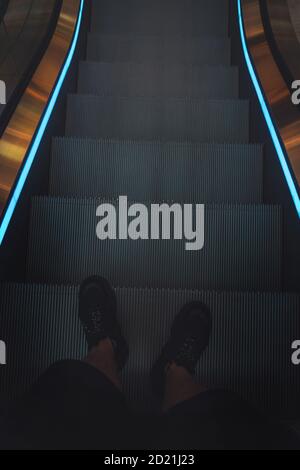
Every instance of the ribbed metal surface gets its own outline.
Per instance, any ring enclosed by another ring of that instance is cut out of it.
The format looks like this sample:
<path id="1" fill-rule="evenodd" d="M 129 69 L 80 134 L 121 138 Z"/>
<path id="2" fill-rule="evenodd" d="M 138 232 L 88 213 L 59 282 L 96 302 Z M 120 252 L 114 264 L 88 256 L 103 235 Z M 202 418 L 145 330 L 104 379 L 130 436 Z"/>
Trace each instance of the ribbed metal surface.
<path id="1" fill-rule="evenodd" d="M 71 136 L 81 136 L 97 138 L 106 138 L 158 140 L 220 142 L 246 143 L 249 139 L 249 101 L 229 100 L 172 99 L 136 98 L 120 98 L 83 95 L 70 95 L 68 99 L 66 129 L 66 135 Z"/>
<path id="2" fill-rule="evenodd" d="M 88 60 L 94 61 L 113 62 L 135 62 L 139 63 L 148 62 L 153 63 L 162 62 L 170 64 L 173 63 L 190 64 L 223 65 L 230 65 L 231 49 L 231 43 L 230 38 L 209 36 L 168 36 L 160 35 L 152 36 L 128 34 L 124 35 L 116 34 L 112 35 L 108 34 L 90 33 L 88 37 L 87 56 Z"/>
<path id="3" fill-rule="evenodd" d="M 263 163 L 262 146 L 241 144 L 198 144 L 118 141 L 110 141 L 70 138 L 58 138 L 53 140 L 52 151 L 52 160 L 50 176 L 50 194 L 62 196 L 106 197 L 126 195 L 132 200 L 145 200 L 158 201 L 171 199 L 183 202 L 237 202 L 241 203 L 262 202 L 262 171 Z"/>
<path id="4" fill-rule="evenodd" d="M 201 251 L 185 252 L 185 240 L 112 240 L 100 241 L 96 236 L 96 226 L 99 221 L 95 214 L 100 200 L 45 198 L 34 198 L 32 209 L 28 262 L 28 275 L 30 280 L 41 282 L 78 283 L 86 276 L 95 273 L 105 275 L 115 286 L 188 288 L 232 290 L 260 290 L 279 289 L 281 284 L 281 212 L 278 207 L 260 206 L 206 206 L 205 219 L 205 248 Z"/>
<path id="5" fill-rule="evenodd" d="M 79 72 L 78 93 L 105 96 L 135 97 L 139 96 L 154 97 L 174 97 L 221 98 L 225 99 L 238 98 L 238 68 L 218 66 L 212 67 L 191 67 L 179 65 L 161 64 L 138 64 L 126 63 L 80 62 Z"/>
<path id="6" fill-rule="evenodd" d="M 136 407 L 151 408 L 152 404 L 148 384 L 149 370 L 168 335 L 173 317 L 185 302 L 196 299 L 206 302 L 211 308 L 214 322 L 213 335 L 208 349 L 201 359 L 198 371 L 199 381 L 214 388 L 223 387 L 239 392 L 252 403 L 268 411 L 286 418 L 295 418 L 299 409 L 300 377 L 298 369 L 291 364 L 291 345 L 300 329 L 300 302 L 298 296 L 279 294 L 250 294 L 155 290 L 117 289 L 120 322 L 130 345 L 130 360 L 123 374 L 124 390 Z M 26 389 L 48 365 L 57 360 L 69 358 L 82 358 L 87 351 L 78 318 L 77 287 L 51 287 L 32 285 L 1 285 L 0 290 L 0 310 L 2 314 L 0 318 L 1 337 L 6 340 L 8 349 L 8 366 L 0 368 L 0 385 L 2 398 L 9 397 Z"/>
<path id="7" fill-rule="evenodd" d="M 100 1 L 93 1 L 92 22 L 92 30 L 97 31 L 113 33 L 121 33 L 135 32 L 143 34 L 168 33 L 180 32 L 188 34 L 222 34 L 227 35 L 228 31 L 228 0 L 174 0 L 147 0 L 132 0 L 128 1 L 120 0 L 102 0 Z"/>

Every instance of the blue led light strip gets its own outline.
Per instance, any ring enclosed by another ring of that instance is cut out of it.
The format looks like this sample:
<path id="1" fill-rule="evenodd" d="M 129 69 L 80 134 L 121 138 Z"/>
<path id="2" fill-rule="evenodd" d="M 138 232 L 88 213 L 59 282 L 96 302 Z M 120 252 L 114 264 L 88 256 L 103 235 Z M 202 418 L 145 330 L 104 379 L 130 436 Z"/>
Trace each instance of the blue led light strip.
<path id="1" fill-rule="evenodd" d="M 72 61 L 75 51 L 79 35 L 82 18 L 83 14 L 84 0 L 81 0 L 80 8 L 76 27 L 73 38 L 72 44 L 56 85 L 46 109 L 31 147 L 25 163 L 20 175 L 13 194 L 11 198 L 0 227 L 0 246 L 2 243 L 12 217 L 21 193 L 38 150 L 40 144 L 58 97 L 62 86 Z"/>
<path id="2" fill-rule="evenodd" d="M 250 57 L 245 37 L 244 24 L 243 22 L 241 0 L 237 0 L 238 4 L 239 27 L 240 31 L 242 45 L 245 58 L 249 73 L 256 91 L 258 98 L 260 104 L 267 124 L 283 171 L 291 194 L 299 217 L 300 217 L 300 201 L 298 193 L 286 159 L 285 154 L 275 128 L 269 111 L 266 103 Z"/>

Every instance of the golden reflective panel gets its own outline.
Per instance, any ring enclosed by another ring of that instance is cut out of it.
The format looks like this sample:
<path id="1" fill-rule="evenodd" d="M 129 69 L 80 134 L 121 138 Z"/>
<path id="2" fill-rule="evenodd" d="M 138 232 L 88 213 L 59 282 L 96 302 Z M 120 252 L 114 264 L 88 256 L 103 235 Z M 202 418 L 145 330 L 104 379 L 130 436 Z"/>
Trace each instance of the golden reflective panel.
<path id="1" fill-rule="evenodd" d="M 267 100 L 271 109 L 272 115 L 286 150 L 289 160 L 292 169 L 299 187 L 300 187 L 300 113 L 298 108 L 292 103 L 291 96 L 292 92 L 286 83 L 272 54 L 272 52 L 266 37 L 263 21 L 261 13 L 259 0 L 242 0 L 243 11 L 245 30 L 250 53 Z M 299 45 L 288 11 L 287 0 L 266 0 L 269 11 L 273 34 L 277 42 L 278 47 L 287 63 L 290 62 L 294 71 L 296 64 L 299 71 L 299 80 L 300 78 L 300 52 Z M 287 52 L 288 48 L 292 49 Z"/>
<path id="2" fill-rule="evenodd" d="M 4 17 L 0 24 L 0 78 L 5 81 L 7 88 L 7 101 L 9 101 L 15 90 L 22 81 L 22 78 L 25 74 L 44 41 L 48 32 L 50 22 L 56 10 L 56 0 L 10 0 Z M 0 105 L 0 116 L 4 110 L 4 107 Z"/>
<path id="3" fill-rule="evenodd" d="M 61 9 L 55 30 L 47 49 L 28 85 L 9 122 L 0 140 L 0 215 L 2 214 L 19 171 L 25 158 L 44 111 L 71 45 L 75 29 L 80 6 L 80 0 L 63 0 Z"/>
<path id="4" fill-rule="evenodd" d="M 293 76 L 297 76 L 299 72 L 300 45 L 298 41 L 290 13 L 288 2 L 285 0 L 268 0 L 266 2 L 270 19 L 270 22 L 274 38 L 279 51 L 284 61 L 287 65 Z M 300 10 L 297 14 L 300 15 Z"/>

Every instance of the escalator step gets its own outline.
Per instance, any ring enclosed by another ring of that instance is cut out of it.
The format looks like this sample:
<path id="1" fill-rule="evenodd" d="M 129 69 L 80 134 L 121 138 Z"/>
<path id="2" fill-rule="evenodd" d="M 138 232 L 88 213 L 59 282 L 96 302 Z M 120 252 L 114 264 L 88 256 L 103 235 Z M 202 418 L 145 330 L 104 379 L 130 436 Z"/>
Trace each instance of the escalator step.
<path id="1" fill-rule="evenodd" d="M 238 68 L 221 66 L 215 67 L 190 67 L 174 65 L 161 65 L 121 63 L 80 62 L 79 72 L 78 91 L 81 94 L 133 97 L 141 96 L 164 97 L 185 97 L 208 98 L 238 98 Z"/>
<path id="2" fill-rule="evenodd" d="M 215 293 L 193 291 L 117 289 L 120 322 L 130 345 L 130 360 L 123 373 L 124 391 L 136 407 L 150 411 L 153 404 L 149 392 L 149 369 L 166 339 L 174 316 L 184 303 L 193 299 L 206 302 L 212 310 L 214 329 L 209 347 L 200 361 L 197 374 L 200 381 L 213 388 L 227 388 L 240 393 L 253 404 L 281 418 L 294 418 L 299 407 L 300 377 L 298 369 L 291 364 L 291 345 L 300 326 L 300 297 L 290 294 Z M 2 401 L 26 390 L 46 367 L 57 360 L 82 358 L 86 353 L 86 346 L 78 319 L 77 288 L 34 285 L 7 285 L 0 285 L 0 311 L 7 314 L 0 317 L 1 336 L 9 346 L 10 355 L 7 367 L 1 367 L 0 394 Z M 25 338 L 28 347 L 23 347 Z"/>
<path id="3" fill-rule="evenodd" d="M 87 54 L 87 59 L 92 61 L 113 62 L 132 62 L 141 63 L 145 62 L 156 63 L 175 63 L 190 65 L 230 65 L 231 49 L 231 42 L 229 38 L 225 38 L 204 36 L 199 37 L 183 36 L 179 36 L 167 37 L 159 35 L 153 36 L 143 36 L 130 34 L 126 35 L 113 35 L 94 33 L 90 33 L 88 37 Z"/>
<path id="4" fill-rule="evenodd" d="M 100 203 L 107 202 L 94 199 L 67 199 L 40 197 L 33 200 L 32 206 L 28 261 L 28 278 L 35 282 L 79 283 L 83 278 L 93 273 L 105 275 L 115 286 L 136 287 L 179 288 L 222 290 L 276 290 L 281 288 L 281 210 L 278 206 L 242 205 L 214 205 L 205 207 L 205 245 L 202 251 L 186 251 L 186 240 L 110 240 L 100 241 L 96 235 L 96 227 L 99 220 L 96 216 L 96 210 Z M 147 204 L 150 222 L 150 204 Z M 115 205 L 118 214 L 117 201 L 112 201 Z"/>
<path id="5" fill-rule="evenodd" d="M 70 138 L 58 138 L 53 140 L 50 179 L 50 194 L 57 196 L 108 197 L 112 195 L 127 195 L 129 199 L 158 201 L 165 200 L 178 200 L 182 202 L 214 203 L 219 202 L 257 203 L 262 201 L 263 146 L 259 145 L 239 144 L 187 144 L 144 142 L 110 141 Z"/>
<path id="6" fill-rule="evenodd" d="M 67 108 L 66 135 L 71 136 L 99 138 L 110 138 L 148 140 L 179 141 L 226 142 L 245 143 L 249 142 L 249 101 L 230 100 L 165 99 L 145 98 L 125 98 L 103 97 L 88 95 L 69 95 Z"/>
<path id="7" fill-rule="evenodd" d="M 94 0 L 92 4 L 92 20 L 91 25 L 92 31 L 98 31 L 110 33 L 125 33 L 134 32 L 142 34 L 154 34 L 161 33 L 170 34 L 180 32 L 188 34 L 211 34 L 228 35 L 228 0 L 186 0 L 182 1 L 166 0 L 152 0 L 147 2 L 138 0 L 131 1 L 117 0 L 108 0 L 104 1 Z"/>

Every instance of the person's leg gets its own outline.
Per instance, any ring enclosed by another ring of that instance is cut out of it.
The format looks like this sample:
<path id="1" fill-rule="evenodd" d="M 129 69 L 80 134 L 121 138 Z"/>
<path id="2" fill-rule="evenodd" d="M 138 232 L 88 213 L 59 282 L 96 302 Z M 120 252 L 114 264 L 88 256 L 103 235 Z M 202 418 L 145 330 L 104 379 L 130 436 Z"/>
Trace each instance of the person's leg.
<path id="1" fill-rule="evenodd" d="M 157 398 L 163 412 L 158 424 L 156 433 L 152 433 L 154 437 L 151 447 L 159 449 L 193 449 L 193 441 L 190 436 L 194 435 L 199 437 L 199 430 L 194 428 L 194 421 L 200 422 L 198 418 L 184 413 L 179 416 L 174 417 L 174 410 L 181 409 L 182 404 L 189 403 L 207 390 L 206 386 L 197 384 L 194 377 L 196 365 L 201 355 L 208 345 L 212 327 L 212 320 L 210 311 L 205 305 L 199 302 L 191 302 L 183 307 L 175 319 L 172 325 L 170 337 L 153 367 L 151 373 L 151 383 L 153 391 Z M 194 448 L 201 448 L 200 444 Z"/>
<path id="2" fill-rule="evenodd" d="M 212 327 L 212 321 L 211 314 L 207 306 L 200 302 L 192 302 L 185 305 L 175 319 L 172 326 L 170 338 L 164 347 L 160 356 L 152 368 L 151 377 L 152 389 L 163 405 L 163 409 L 167 410 L 179 403 L 192 398 L 197 395 L 202 391 L 206 390 L 206 386 L 196 384 L 194 378 L 196 366 L 201 355 L 208 345 Z"/>
<path id="3" fill-rule="evenodd" d="M 83 359 L 83 362 L 92 366 L 107 377 L 114 385 L 117 389 L 121 390 L 121 385 L 119 371 L 117 363 L 115 359 L 115 355 L 113 346 L 111 340 L 107 338 L 101 341 L 94 347 L 89 351 L 85 359 Z"/>
<path id="4" fill-rule="evenodd" d="M 165 413 L 180 403 L 191 399 L 203 392 L 207 391 L 207 387 L 200 384 L 196 383 L 194 376 L 183 367 L 179 366 L 174 362 L 167 366 L 165 374 L 165 390 L 163 402 L 163 410 Z"/>
<path id="5" fill-rule="evenodd" d="M 160 356 L 152 370 L 151 379 L 153 389 L 161 403 L 163 413 L 160 424 L 155 435 L 154 448 L 165 449 L 265 449 L 276 447 L 288 448 L 295 446 L 294 441 L 289 434 L 270 422 L 265 417 L 234 393 L 218 390 L 208 390 L 205 386 L 197 384 L 195 380 L 195 369 L 198 361 L 209 342 L 212 324 L 210 312 L 206 306 L 198 302 L 194 302 L 186 305 L 176 317 L 171 330 L 171 335 Z"/>
<path id="6" fill-rule="evenodd" d="M 97 448 L 112 449 L 127 446 L 123 431 L 127 427 L 126 437 L 128 433 L 128 411 L 125 399 L 121 392 L 119 374 L 127 359 L 128 349 L 116 317 L 117 305 L 114 291 L 106 280 L 98 277 L 93 277 L 86 280 L 81 286 L 79 294 L 79 313 L 88 344 L 88 355 L 81 361 L 64 361 L 53 365 L 44 373 L 26 396 L 22 400 L 17 408 L 11 421 L 11 439 L 7 439 L 7 445 L 14 448 Z"/>
<path id="7" fill-rule="evenodd" d="M 84 360 L 104 372 L 108 373 L 115 383 L 119 384 L 117 374 L 124 366 L 128 358 L 128 346 L 122 334 L 120 326 L 117 319 L 117 300 L 114 290 L 106 279 L 97 276 L 93 276 L 84 281 L 81 285 L 79 293 L 79 315 L 85 334 L 89 351 L 88 357 Z"/>

